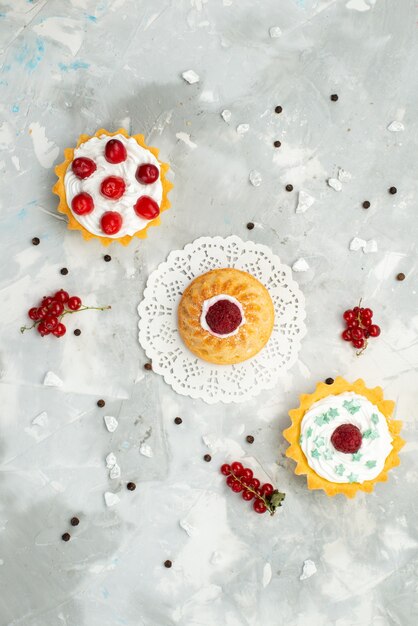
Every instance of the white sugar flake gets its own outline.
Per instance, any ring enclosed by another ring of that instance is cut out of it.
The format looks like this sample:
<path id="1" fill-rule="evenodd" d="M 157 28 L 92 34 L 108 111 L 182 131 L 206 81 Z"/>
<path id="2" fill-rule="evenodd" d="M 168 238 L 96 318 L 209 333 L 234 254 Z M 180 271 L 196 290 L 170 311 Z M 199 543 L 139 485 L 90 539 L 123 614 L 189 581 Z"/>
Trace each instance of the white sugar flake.
<path id="1" fill-rule="evenodd" d="M 63 382 L 54 372 L 50 371 L 48 371 L 45 376 L 44 379 L 43 384 L 46 386 L 56 387 L 60 387 L 63 386 Z"/>
<path id="2" fill-rule="evenodd" d="M 391 132 L 399 132 L 404 131 L 404 126 L 402 122 L 398 121 L 393 121 L 388 125 L 387 130 Z"/>
<path id="3" fill-rule="evenodd" d="M 112 452 L 107 455 L 105 460 L 106 464 L 106 468 L 110 469 L 114 467 L 115 466 L 117 461 L 116 458 L 115 454 Z"/>
<path id="4" fill-rule="evenodd" d="M 304 561 L 303 566 L 302 575 L 301 573 L 300 580 L 302 581 L 307 579 L 314 575 L 317 571 L 317 569 L 315 563 L 311 560 L 309 559 Z"/>
<path id="5" fill-rule="evenodd" d="M 109 475 L 110 479 L 115 479 L 120 477 L 121 475 L 121 471 L 120 467 L 116 462 L 115 464 L 110 470 Z"/>
<path id="6" fill-rule="evenodd" d="M 261 173 L 256 170 L 252 170 L 249 174 L 249 180 L 251 184 L 255 187 L 256 187 L 260 186 L 262 182 L 262 178 Z"/>
<path id="7" fill-rule="evenodd" d="M 238 134 L 242 135 L 248 132 L 249 128 L 250 128 L 249 124 L 242 123 L 237 126 L 236 130 Z"/>
<path id="8" fill-rule="evenodd" d="M 269 30 L 269 34 L 271 38 L 279 38 L 282 34 L 282 32 L 279 26 L 272 26 Z"/>
<path id="9" fill-rule="evenodd" d="M 342 185 L 341 181 L 335 178 L 331 178 L 327 180 L 328 185 L 336 191 L 338 191 L 338 192 L 342 190 Z"/>
<path id="10" fill-rule="evenodd" d="M 31 423 L 34 425 L 40 426 L 41 427 L 45 427 L 47 423 L 48 417 L 47 412 L 43 411 L 33 419 Z"/>
<path id="11" fill-rule="evenodd" d="M 314 203 L 315 202 L 315 198 L 308 193 L 302 190 L 300 191 L 299 192 L 298 199 L 298 203 L 296 209 L 296 213 L 303 213 L 307 211 Z"/>
<path id="12" fill-rule="evenodd" d="M 112 507 L 113 506 L 119 502 L 119 498 L 118 495 L 112 492 L 105 492 L 104 494 L 104 498 L 105 502 L 108 507 Z"/>
<path id="13" fill-rule="evenodd" d="M 292 266 L 292 270 L 295 272 L 304 272 L 310 269 L 310 267 L 306 260 L 303 258 L 299 258 Z"/>
<path id="14" fill-rule="evenodd" d="M 143 444 L 142 444 L 139 449 L 139 451 L 142 455 L 147 457 L 149 458 L 153 457 L 153 453 L 152 449 L 149 445 Z"/>
<path id="15" fill-rule="evenodd" d="M 221 112 L 221 116 L 226 123 L 229 123 L 232 117 L 232 113 L 230 110 L 226 109 L 225 109 Z"/>
<path id="16" fill-rule="evenodd" d="M 106 415 L 108 416 L 103 417 L 107 430 L 112 433 L 117 429 L 118 425 L 118 421 L 115 417 Z"/>
<path id="17" fill-rule="evenodd" d="M 200 79 L 198 74 L 192 70 L 188 70 L 182 73 L 182 77 L 187 83 L 192 84 L 198 83 Z"/>

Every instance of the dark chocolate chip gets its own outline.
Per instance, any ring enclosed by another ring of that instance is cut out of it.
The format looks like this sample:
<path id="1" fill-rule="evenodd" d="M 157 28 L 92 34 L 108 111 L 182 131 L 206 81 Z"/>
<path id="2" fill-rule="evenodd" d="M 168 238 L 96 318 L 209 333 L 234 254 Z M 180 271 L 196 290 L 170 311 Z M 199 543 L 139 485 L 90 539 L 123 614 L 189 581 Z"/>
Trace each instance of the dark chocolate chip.
<path id="1" fill-rule="evenodd" d="M 172 566 L 172 562 L 171 560 L 167 560 L 164 562 L 164 566 L 167 568 L 171 568 Z"/>
<path id="2" fill-rule="evenodd" d="M 174 420 L 174 423 L 178 425 L 180 425 L 182 422 L 183 421 L 182 418 L 178 417 L 177 416 Z"/>
<path id="3" fill-rule="evenodd" d="M 337 94 L 332 94 L 330 97 L 331 101 L 335 102 L 338 101 L 338 97 L 339 98 Z"/>
<path id="4" fill-rule="evenodd" d="M 332 385 L 334 383 L 334 379 L 330 377 L 326 379 L 325 382 L 328 385 Z"/>
<path id="5" fill-rule="evenodd" d="M 101 408 L 103 408 L 105 405 L 105 401 L 102 399 L 101 399 L 97 401 L 97 406 Z"/>
<path id="6" fill-rule="evenodd" d="M 78 526 L 80 522 L 79 518 L 75 516 L 71 518 L 70 522 L 72 526 Z"/>
<path id="7" fill-rule="evenodd" d="M 75 329 L 74 331 L 74 335 L 76 336 L 80 336 L 81 334 L 81 330 L 79 329 Z"/>
<path id="8" fill-rule="evenodd" d="M 205 460 L 203 461 L 210 462 L 212 459 L 211 455 L 207 454 L 205 454 L 203 458 Z"/>
<path id="9" fill-rule="evenodd" d="M 363 207 L 363 208 L 367 209 L 371 206 L 370 202 L 366 200 L 367 201 L 364 201 L 362 205 Z"/>
<path id="10" fill-rule="evenodd" d="M 104 254 L 104 258 L 103 256 L 105 262 L 110 262 L 111 260 L 111 256 L 107 254 L 105 256 Z"/>
<path id="11" fill-rule="evenodd" d="M 62 538 L 63 541 L 68 542 L 70 539 L 70 534 L 67 532 L 63 534 L 61 538 Z"/>
<path id="12" fill-rule="evenodd" d="M 388 189 L 390 190 L 388 190 L 391 195 L 393 195 L 397 193 L 397 188 L 393 186 Z"/>
<path id="13" fill-rule="evenodd" d="M 60 271 L 61 275 L 67 275 L 68 273 L 68 269 L 64 267 L 64 269 L 63 267 Z"/>
<path id="14" fill-rule="evenodd" d="M 273 146 L 277 148 L 281 147 L 281 141 L 277 140 L 275 141 L 274 142 Z"/>
<path id="15" fill-rule="evenodd" d="M 398 281 L 403 281 L 405 278 L 406 277 L 404 273 L 398 273 L 396 277 Z"/>
<path id="16" fill-rule="evenodd" d="M 32 244 L 36 246 L 40 244 L 40 239 L 38 237 L 34 237 L 32 240 Z"/>
<path id="17" fill-rule="evenodd" d="M 287 184 L 285 188 L 286 190 L 286 191 L 290 192 L 293 191 L 293 185 L 289 184 Z"/>
<path id="18" fill-rule="evenodd" d="M 246 436 L 246 441 L 250 444 L 252 444 L 254 441 L 254 436 L 250 435 Z"/>
<path id="19" fill-rule="evenodd" d="M 275 113 L 279 114 L 282 113 L 283 110 L 282 106 L 279 105 L 275 107 Z"/>
<path id="20" fill-rule="evenodd" d="M 148 371 L 151 371 L 152 369 L 152 364 L 150 363 L 145 363 L 144 365 L 144 369 Z"/>
<path id="21" fill-rule="evenodd" d="M 250 230 L 254 229 L 255 226 L 254 223 L 250 222 L 248 223 L 247 224 L 247 229 Z"/>
<path id="22" fill-rule="evenodd" d="M 134 491 L 136 488 L 136 484 L 133 482 L 128 482 L 127 485 L 127 489 L 130 491 Z"/>

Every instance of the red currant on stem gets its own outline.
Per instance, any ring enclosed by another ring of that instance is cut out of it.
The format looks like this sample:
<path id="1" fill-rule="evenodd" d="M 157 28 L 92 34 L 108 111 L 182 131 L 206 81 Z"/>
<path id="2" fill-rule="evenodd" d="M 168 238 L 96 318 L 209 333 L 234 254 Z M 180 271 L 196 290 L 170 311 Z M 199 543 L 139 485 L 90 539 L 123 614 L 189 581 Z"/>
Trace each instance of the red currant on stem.
<path id="1" fill-rule="evenodd" d="M 227 478 L 226 483 L 228 486 L 228 487 L 232 488 L 232 486 L 235 482 L 236 479 L 231 475 L 230 474 Z"/>
<path id="2" fill-rule="evenodd" d="M 63 313 L 64 309 L 64 305 L 60 302 L 54 301 L 49 307 L 49 313 L 52 315 L 59 316 Z"/>
<path id="3" fill-rule="evenodd" d="M 377 337 L 380 335 L 381 331 L 380 327 L 377 325 L 373 324 L 368 327 L 368 329 L 369 335 L 372 337 Z"/>
<path id="4" fill-rule="evenodd" d="M 259 488 L 261 483 L 260 482 L 257 478 L 253 478 L 251 481 L 251 485 L 254 489 L 258 489 Z"/>
<path id="5" fill-rule="evenodd" d="M 231 465 L 231 469 L 235 476 L 241 476 L 244 469 L 242 464 L 239 462 L 233 462 Z"/>
<path id="6" fill-rule="evenodd" d="M 51 333 L 50 332 L 46 327 L 43 321 L 42 322 L 41 321 L 37 327 L 37 330 L 42 337 L 47 335 Z"/>
<path id="7" fill-rule="evenodd" d="M 363 338 L 358 339 L 352 341 L 353 345 L 356 349 L 360 349 L 364 347 L 365 342 Z"/>
<path id="8" fill-rule="evenodd" d="M 59 323 L 58 318 L 52 315 L 48 315 L 44 318 L 43 322 L 47 330 L 52 331 L 57 327 Z"/>
<path id="9" fill-rule="evenodd" d="M 76 311 L 76 310 L 80 309 L 82 303 L 80 298 L 76 296 L 71 296 L 73 297 L 70 297 L 67 303 L 67 307 L 72 311 Z"/>
<path id="10" fill-rule="evenodd" d="M 272 484 L 266 483 L 267 484 L 263 484 L 260 491 L 261 493 L 262 494 L 267 496 L 271 494 L 274 490 L 274 488 Z"/>
<path id="11" fill-rule="evenodd" d="M 355 317 L 355 316 L 352 310 L 346 310 L 343 315 L 344 320 L 347 322 L 348 322 L 352 321 Z"/>
<path id="12" fill-rule="evenodd" d="M 263 513 L 268 510 L 272 516 L 281 504 L 286 494 L 275 491 L 273 485 L 265 483 L 260 490 L 260 481 L 253 477 L 253 473 L 250 468 L 246 468 L 239 462 L 234 462 L 230 464 L 223 464 L 220 469 L 222 474 L 227 476 L 226 481 L 227 485 L 236 493 L 242 493 L 242 497 L 245 501 L 249 501 L 254 498 L 256 499 L 253 505 L 254 510 L 258 513 Z"/>
<path id="13" fill-rule="evenodd" d="M 54 298 L 55 301 L 60 302 L 64 304 L 68 301 L 70 296 L 69 296 L 68 292 L 64 291 L 62 289 L 55 293 Z"/>
<path id="14" fill-rule="evenodd" d="M 352 339 L 352 334 L 351 329 L 346 329 L 342 334 L 342 338 L 346 341 L 351 341 Z"/>
<path id="15" fill-rule="evenodd" d="M 253 477 L 253 471 L 249 468 L 244 468 L 243 473 L 242 471 L 242 476 L 250 482 Z"/>
<path id="16" fill-rule="evenodd" d="M 255 494 L 248 490 L 244 490 L 242 493 L 242 496 L 245 501 L 249 501 L 253 499 L 254 495 Z"/>
<path id="17" fill-rule="evenodd" d="M 43 307 L 47 307 L 53 302 L 53 298 L 51 297 L 45 297 L 42 299 L 41 306 Z"/>
<path id="18" fill-rule="evenodd" d="M 220 469 L 222 474 L 226 476 L 229 476 L 231 472 L 231 466 L 228 464 L 223 464 Z"/>
<path id="19" fill-rule="evenodd" d="M 265 511 L 266 513 L 267 508 L 264 503 L 261 499 L 256 499 L 253 505 L 253 507 L 255 512 L 261 514 L 263 514 Z"/>
<path id="20" fill-rule="evenodd" d="M 38 311 L 40 310 L 36 307 L 32 307 L 28 312 L 28 315 L 31 320 L 33 321 L 37 321 L 40 319 L 39 316 Z"/>
<path id="21" fill-rule="evenodd" d="M 54 330 L 52 332 L 53 335 L 59 338 L 63 336 L 66 332 L 66 327 L 64 324 L 60 323 L 58 323 L 58 324 Z"/>
<path id="22" fill-rule="evenodd" d="M 235 480 L 232 485 L 232 491 L 235 491 L 233 492 L 238 493 L 242 491 L 243 490 L 243 486 L 240 481 L 236 480 Z"/>
<path id="23" fill-rule="evenodd" d="M 351 336 L 353 340 L 358 340 L 363 339 L 364 336 L 363 329 L 359 328 L 353 328 L 351 331 Z"/>

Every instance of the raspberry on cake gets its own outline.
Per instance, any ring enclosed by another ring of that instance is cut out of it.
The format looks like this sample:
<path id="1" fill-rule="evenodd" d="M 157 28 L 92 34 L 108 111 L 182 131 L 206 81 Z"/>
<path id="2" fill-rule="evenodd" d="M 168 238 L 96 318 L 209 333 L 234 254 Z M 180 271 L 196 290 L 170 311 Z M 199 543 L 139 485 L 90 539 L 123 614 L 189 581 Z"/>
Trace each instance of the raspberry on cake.
<path id="1" fill-rule="evenodd" d="M 147 146 L 142 135 L 130 136 L 122 129 L 112 134 L 102 129 L 93 136 L 82 135 L 79 139 L 76 149 L 65 149 L 65 161 L 55 168 L 59 180 L 53 190 L 60 198 L 58 210 L 68 216 L 70 229 L 79 229 L 85 239 L 96 237 L 106 246 L 115 239 L 126 246 L 134 237 L 145 238 L 147 227 L 159 224 L 159 214 L 169 208 L 168 193 L 172 186 L 167 180 L 168 165 L 158 160 L 158 151 L 154 148 Z M 114 214 L 111 220 L 108 214 Z"/>

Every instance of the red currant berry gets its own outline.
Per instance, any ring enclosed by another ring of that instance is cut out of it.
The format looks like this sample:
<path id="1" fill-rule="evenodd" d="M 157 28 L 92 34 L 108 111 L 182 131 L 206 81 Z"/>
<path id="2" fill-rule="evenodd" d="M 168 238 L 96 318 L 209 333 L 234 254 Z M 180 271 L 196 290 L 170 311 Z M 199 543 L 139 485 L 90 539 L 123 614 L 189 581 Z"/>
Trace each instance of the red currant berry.
<path id="1" fill-rule="evenodd" d="M 43 319 L 47 316 L 49 312 L 47 307 L 41 306 L 43 307 L 38 308 L 37 315 L 38 313 L 38 319 Z"/>
<path id="2" fill-rule="evenodd" d="M 368 331 L 371 337 L 377 337 L 380 335 L 381 331 L 380 327 L 377 325 L 373 324 L 368 327 Z"/>
<path id="3" fill-rule="evenodd" d="M 80 298 L 76 296 L 73 296 L 69 298 L 67 305 L 68 309 L 75 311 L 79 309 L 81 306 L 82 302 Z"/>
<path id="4" fill-rule="evenodd" d="M 351 329 L 347 329 L 342 333 L 342 337 L 344 341 L 351 341 L 352 338 L 351 333 Z"/>
<path id="5" fill-rule="evenodd" d="M 155 182 L 159 177 L 159 170 L 155 165 L 151 164 L 143 164 L 138 167 L 136 173 L 136 178 L 139 183 L 144 184 L 151 184 Z"/>
<path id="6" fill-rule="evenodd" d="M 38 311 L 40 310 L 36 307 L 32 307 L 28 312 L 28 315 L 31 320 L 36 321 L 40 319 L 39 316 Z"/>
<path id="7" fill-rule="evenodd" d="M 223 464 L 220 469 L 221 473 L 226 476 L 229 476 L 231 471 L 231 468 L 229 464 Z"/>
<path id="8" fill-rule="evenodd" d="M 361 313 L 361 318 L 366 317 L 370 318 L 373 317 L 373 311 L 369 308 L 364 308 Z"/>
<path id="9" fill-rule="evenodd" d="M 66 332 L 66 327 L 64 324 L 60 323 L 58 323 L 58 324 L 54 330 L 53 329 L 52 334 L 59 338 L 60 337 L 62 337 Z"/>
<path id="10" fill-rule="evenodd" d="M 243 473 L 242 471 L 242 476 L 250 481 L 253 477 L 253 471 L 249 468 L 244 468 Z"/>
<path id="11" fill-rule="evenodd" d="M 121 177 L 115 176 L 109 176 L 102 181 L 100 188 L 102 195 L 108 198 L 115 200 L 121 198 L 125 191 L 126 186 L 124 181 Z"/>
<path id="12" fill-rule="evenodd" d="M 126 160 L 127 156 L 127 152 L 125 147 L 122 142 L 116 139 L 112 139 L 107 142 L 105 149 L 105 157 L 107 161 L 113 164 L 117 164 L 122 162 Z"/>
<path id="13" fill-rule="evenodd" d="M 267 483 L 262 485 L 261 490 L 260 490 L 263 495 L 267 496 L 272 494 L 274 490 L 274 488 L 272 484 Z"/>
<path id="14" fill-rule="evenodd" d="M 240 479 L 243 485 L 248 486 L 251 484 L 251 479 L 249 479 L 244 476 L 243 475 Z"/>
<path id="15" fill-rule="evenodd" d="M 62 314 L 64 310 L 64 305 L 60 302 L 58 302 L 54 301 L 49 307 L 49 313 L 58 317 L 58 316 Z"/>
<path id="16" fill-rule="evenodd" d="M 49 314 L 44 318 L 43 322 L 47 330 L 52 331 L 56 328 L 59 322 L 58 323 L 58 318 L 52 315 Z"/>
<path id="17" fill-rule="evenodd" d="M 254 495 L 251 491 L 247 490 L 245 490 L 242 492 L 242 496 L 245 501 L 249 501 L 253 499 Z"/>
<path id="18" fill-rule="evenodd" d="M 264 513 L 267 509 L 265 505 L 262 500 L 258 499 L 256 499 L 253 505 L 254 511 L 260 514 Z"/>
<path id="19" fill-rule="evenodd" d="M 359 321 L 356 319 L 354 319 L 349 322 L 347 322 L 347 327 L 350 329 L 357 328 L 359 325 Z"/>
<path id="20" fill-rule="evenodd" d="M 47 335 L 51 333 L 50 332 L 46 327 L 43 321 L 37 326 L 37 330 L 42 337 Z"/>
<path id="21" fill-rule="evenodd" d="M 368 327 L 372 324 L 372 318 L 370 317 L 366 317 L 366 318 L 362 316 L 361 321 L 363 326 L 367 328 Z"/>
<path id="22" fill-rule="evenodd" d="M 231 487 L 233 492 L 238 493 L 242 491 L 243 489 L 243 487 L 241 483 L 237 480 L 235 480 Z"/>
<path id="23" fill-rule="evenodd" d="M 77 157 L 72 163 L 72 170 L 77 177 L 81 179 L 84 179 L 91 176 L 96 169 L 96 165 L 92 159 L 85 157 Z"/>
<path id="24" fill-rule="evenodd" d="M 344 320 L 348 322 L 354 319 L 354 314 L 352 310 L 346 310 L 343 315 Z"/>
<path id="25" fill-rule="evenodd" d="M 136 202 L 134 206 L 134 210 L 138 217 L 140 217 L 149 220 L 155 219 L 160 213 L 160 209 L 157 203 L 153 199 L 148 196 L 141 196 Z"/>
<path id="26" fill-rule="evenodd" d="M 232 485 L 236 482 L 235 478 L 231 475 L 229 475 L 226 480 L 226 485 L 227 483 L 228 487 L 232 488 Z"/>
<path id="27" fill-rule="evenodd" d="M 85 192 L 81 192 L 72 199 L 71 206 L 72 210 L 75 214 L 80 216 L 88 214 L 92 212 L 94 208 L 94 204 L 93 199 L 91 195 Z"/>
<path id="28" fill-rule="evenodd" d="M 68 292 L 64 291 L 62 289 L 55 293 L 54 298 L 55 301 L 60 302 L 64 304 L 68 301 L 69 297 L 69 296 Z"/>
<path id="29" fill-rule="evenodd" d="M 351 335 L 353 340 L 358 340 L 363 339 L 364 335 L 363 330 L 360 328 L 353 328 L 351 331 Z"/>
<path id="30" fill-rule="evenodd" d="M 232 471 L 237 477 L 242 475 L 244 469 L 242 464 L 239 462 L 233 462 L 231 465 L 231 469 Z"/>
<path id="31" fill-rule="evenodd" d="M 108 211 L 102 216 L 101 221 L 101 228 L 104 233 L 108 235 L 113 235 L 119 232 L 122 226 L 122 217 L 119 212 Z"/>
<path id="32" fill-rule="evenodd" d="M 354 315 L 358 315 L 360 312 L 360 308 L 358 307 L 354 307 L 353 310 Z"/>
<path id="33" fill-rule="evenodd" d="M 45 297 L 42 299 L 41 306 L 45 306 L 47 307 L 53 302 L 53 298 L 51 297 Z"/>
<path id="34" fill-rule="evenodd" d="M 259 488 L 261 483 L 260 482 L 257 478 L 253 478 L 250 483 L 251 485 L 254 489 L 258 489 Z"/>
<path id="35" fill-rule="evenodd" d="M 354 340 L 352 341 L 353 345 L 356 349 L 360 349 L 364 347 L 364 343 L 365 343 L 363 338 L 360 339 Z"/>

